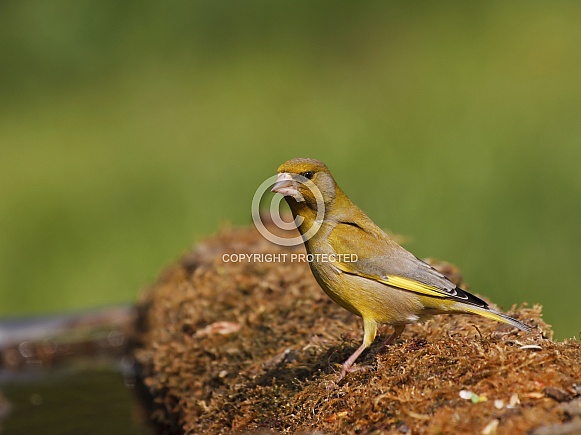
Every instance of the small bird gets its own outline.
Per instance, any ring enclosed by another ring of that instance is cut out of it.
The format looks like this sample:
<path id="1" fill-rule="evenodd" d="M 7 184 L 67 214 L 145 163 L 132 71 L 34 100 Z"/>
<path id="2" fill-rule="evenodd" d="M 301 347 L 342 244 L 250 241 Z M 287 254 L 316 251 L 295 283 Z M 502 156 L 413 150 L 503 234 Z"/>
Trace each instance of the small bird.
<path id="1" fill-rule="evenodd" d="M 375 340 L 379 322 L 393 325 L 394 331 L 385 342 L 386 346 L 395 341 L 402 333 L 406 325 L 426 320 L 435 314 L 475 314 L 508 324 L 527 332 L 532 332 L 531 328 L 517 320 L 493 309 L 483 300 L 459 288 L 438 271 L 403 248 L 391 238 L 354 204 L 338 186 L 326 165 L 318 160 L 307 158 L 296 158 L 283 163 L 278 169 L 278 177 L 271 191 L 284 195 L 289 205 L 303 239 L 307 252 L 312 260 L 309 264 L 316 281 L 333 301 L 363 319 L 364 335 L 363 342 L 355 352 L 344 362 L 338 381 L 355 369 L 353 365 L 356 359 Z"/>

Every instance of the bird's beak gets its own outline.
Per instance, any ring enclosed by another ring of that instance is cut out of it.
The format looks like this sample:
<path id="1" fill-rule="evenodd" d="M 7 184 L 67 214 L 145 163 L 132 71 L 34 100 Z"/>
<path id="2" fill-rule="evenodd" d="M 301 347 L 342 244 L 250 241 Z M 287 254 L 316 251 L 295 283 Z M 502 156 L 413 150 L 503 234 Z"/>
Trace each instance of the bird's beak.
<path id="1" fill-rule="evenodd" d="M 284 173 L 279 173 L 276 181 L 271 191 L 280 194 L 284 196 L 290 196 L 295 197 L 299 195 L 297 188 L 296 183 L 293 179 L 290 173 L 286 173 L 282 172 Z"/>

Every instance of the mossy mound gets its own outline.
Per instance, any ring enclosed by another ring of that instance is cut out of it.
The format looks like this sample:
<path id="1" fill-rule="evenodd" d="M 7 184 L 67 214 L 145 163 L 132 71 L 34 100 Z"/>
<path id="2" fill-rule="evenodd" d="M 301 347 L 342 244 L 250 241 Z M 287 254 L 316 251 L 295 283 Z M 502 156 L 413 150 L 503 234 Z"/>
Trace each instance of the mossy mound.
<path id="1" fill-rule="evenodd" d="M 581 346 L 578 341 L 552 342 L 550 327 L 541 320 L 541 307 L 522 307 L 509 313 L 541 331 L 531 335 L 477 316 L 438 316 L 426 323 L 409 326 L 397 343 L 383 350 L 379 339 L 357 362 L 369 369 L 351 374 L 337 386 L 338 367 L 361 342 L 362 328 L 360 319 L 334 304 L 319 288 L 305 262 L 290 261 L 290 254 L 304 252 L 302 248 L 283 248 L 267 242 L 253 229 L 227 230 L 203 243 L 168 270 L 140 301 L 141 331 L 134 354 L 142 370 L 141 380 L 152 419 L 161 433 L 222 433 L 250 431 L 348 433 L 495 433 L 518 434 L 535 430 L 540 434 L 578 424 L 579 395 L 581 391 Z M 285 262 L 225 261 L 224 253 L 289 254 Z M 454 267 L 440 263 L 439 268 L 457 282 L 461 277 Z M 380 332 L 385 339 L 390 333 L 389 325 Z"/>

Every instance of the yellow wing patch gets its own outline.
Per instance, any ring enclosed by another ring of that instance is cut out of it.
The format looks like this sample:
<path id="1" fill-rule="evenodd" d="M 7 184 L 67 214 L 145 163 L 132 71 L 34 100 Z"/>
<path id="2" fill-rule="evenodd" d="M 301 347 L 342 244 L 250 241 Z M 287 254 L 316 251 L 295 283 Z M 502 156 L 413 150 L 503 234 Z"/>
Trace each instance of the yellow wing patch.
<path id="1" fill-rule="evenodd" d="M 410 279 L 397 276 L 388 275 L 383 279 L 377 280 L 383 283 L 406 290 L 429 296 L 438 297 L 447 297 L 451 296 L 436 287 L 432 286 Z"/>
<path id="2" fill-rule="evenodd" d="M 453 296 L 438 288 L 415 280 L 394 275 L 374 276 L 363 273 L 353 269 L 342 263 L 338 263 L 337 265 L 339 269 L 346 273 L 355 274 L 365 278 L 377 281 L 390 286 L 417 293 L 422 295 L 441 298 L 451 298 Z"/>

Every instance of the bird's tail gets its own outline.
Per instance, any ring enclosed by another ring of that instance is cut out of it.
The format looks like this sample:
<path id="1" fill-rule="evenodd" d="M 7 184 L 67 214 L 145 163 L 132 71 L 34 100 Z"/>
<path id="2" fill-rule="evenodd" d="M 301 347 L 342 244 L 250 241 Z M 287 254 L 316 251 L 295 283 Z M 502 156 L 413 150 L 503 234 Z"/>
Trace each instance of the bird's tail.
<path id="1" fill-rule="evenodd" d="M 508 324 L 526 332 L 530 333 L 534 332 L 532 328 L 517 320 L 503 313 L 493 310 L 489 308 L 485 308 L 476 306 L 468 306 L 464 305 L 463 308 L 467 313 L 475 314 L 491 319 L 504 323 Z"/>

